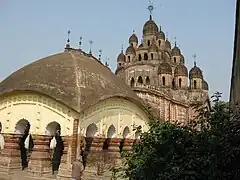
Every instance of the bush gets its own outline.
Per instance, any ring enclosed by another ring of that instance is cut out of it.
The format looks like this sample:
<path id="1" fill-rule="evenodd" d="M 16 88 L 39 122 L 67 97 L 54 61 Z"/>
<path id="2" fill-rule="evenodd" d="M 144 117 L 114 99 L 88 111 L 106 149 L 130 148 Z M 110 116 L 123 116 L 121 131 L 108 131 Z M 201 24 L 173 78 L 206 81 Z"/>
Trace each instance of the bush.
<path id="1" fill-rule="evenodd" d="M 231 111 L 229 104 L 222 101 L 220 101 L 221 93 L 215 93 L 212 98 L 213 105 L 210 112 L 205 110 L 207 109 L 198 107 L 199 115 L 198 119 L 195 124 L 191 124 L 185 127 L 181 127 L 167 123 L 159 123 L 159 121 L 151 120 L 149 124 L 150 128 L 148 132 L 143 133 L 139 142 L 135 143 L 131 152 L 123 152 L 122 155 L 124 161 L 121 167 L 113 168 L 112 170 L 115 178 L 135 180 L 199 180 L 203 180 L 240 179 L 240 126 L 238 112 L 240 111 Z M 196 126 L 200 126 L 200 130 L 196 130 Z"/>

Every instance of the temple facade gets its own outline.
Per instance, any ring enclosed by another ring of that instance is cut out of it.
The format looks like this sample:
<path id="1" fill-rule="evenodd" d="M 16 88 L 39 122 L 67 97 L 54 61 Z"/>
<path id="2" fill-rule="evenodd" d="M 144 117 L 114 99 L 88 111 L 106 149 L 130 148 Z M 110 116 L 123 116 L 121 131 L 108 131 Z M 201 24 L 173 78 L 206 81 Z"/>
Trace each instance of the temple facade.
<path id="1" fill-rule="evenodd" d="M 90 53 L 85 52 L 81 49 L 75 49 L 70 46 L 69 39 L 64 51 L 38 60 L 18 70 L 0 82 L 0 115 L 1 133 L 4 138 L 4 143 L 0 140 L 1 151 L 0 156 L 0 177 L 7 177 L 18 180 L 25 179 L 57 179 L 62 180 L 71 179 L 71 173 L 72 163 L 81 155 L 85 161 L 84 180 L 112 179 L 108 168 L 121 162 L 120 150 L 130 150 L 133 143 L 138 141 L 141 133 L 147 131 L 149 119 L 154 117 L 182 125 L 195 118 L 195 112 L 191 106 L 199 102 L 208 106 L 208 84 L 204 79 L 202 71 L 195 63 L 193 68 L 188 72 L 187 68 L 184 63 L 184 57 L 176 43 L 173 48 L 160 27 L 158 27 L 151 17 L 143 26 L 143 38 L 140 44 L 135 32 L 129 39 L 129 46 L 124 54 L 123 49 L 117 59 L 117 69 L 115 74 L 105 65 Z M 60 165 L 57 170 L 57 174 L 53 173 L 52 167 L 54 154 L 58 145 L 53 146 L 54 150 L 50 150 L 53 138 L 58 139 L 59 135 L 62 139 L 63 147 L 61 151 Z M 30 139 L 32 144 L 30 149 Z"/>
<path id="2" fill-rule="evenodd" d="M 202 70 L 197 65 L 195 60 L 194 65 L 189 72 L 185 64 L 185 59 L 180 49 L 176 43 L 172 45 L 166 36 L 161 27 L 158 27 L 150 14 L 150 17 L 144 25 L 142 31 L 142 39 L 138 38 L 135 32 L 129 37 L 129 45 L 124 53 L 123 48 L 117 58 L 117 67 L 115 74 L 124 80 L 132 89 L 148 106 L 161 120 L 167 121 L 181 125 L 185 124 L 196 117 L 196 112 L 193 106 L 197 103 L 201 103 L 209 107 L 208 84 L 204 78 Z"/>
<path id="3" fill-rule="evenodd" d="M 148 120 L 151 115 L 140 98 L 119 78 L 106 66 L 93 56 L 81 50 L 72 48 L 67 44 L 65 51 L 36 61 L 20 69 L 12 74 L 0 83 L 0 106 L 1 128 L 5 142 L 4 148 L 1 152 L 0 165 L 0 177 L 8 175 L 15 174 L 21 170 L 22 152 L 20 143 L 22 138 L 26 133 L 26 125 L 30 125 L 29 131 L 27 135 L 31 135 L 34 147 L 28 155 L 28 169 L 24 170 L 25 174 L 30 177 L 35 176 L 56 179 L 71 179 L 71 164 L 80 154 L 79 147 L 83 147 L 87 163 L 85 171 L 86 178 L 93 179 L 92 175 L 99 174 L 100 178 L 103 174 L 101 162 L 106 170 L 107 160 L 112 165 L 114 162 L 111 154 L 118 155 L 113 157 L 118 157 L 119 153 L 120 142 L 124 139 L 122 148 L 127 147 L 136 139 L 140 138 L 140 133 L 148 129 Z M 56 176 L 52 177 L 52 157 L 50 147 L 50 141 L 59 129 L 64 143 L 64 148 L 60 167 Z"/>

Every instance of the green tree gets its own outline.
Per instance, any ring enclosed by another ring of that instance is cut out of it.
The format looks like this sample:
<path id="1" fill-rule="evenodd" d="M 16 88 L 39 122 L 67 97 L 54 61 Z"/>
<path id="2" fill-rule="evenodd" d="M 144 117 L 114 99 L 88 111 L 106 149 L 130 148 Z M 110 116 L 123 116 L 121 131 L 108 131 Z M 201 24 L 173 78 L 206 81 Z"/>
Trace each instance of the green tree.
<path id="1" fill-rule="evenodd" d="M 142 134 L 139 142 L 134 144 L 131 152 L 122 152 L 123 162 L 121 167 L 114 168 L 112 169 L 115 179 L 146 180 L 203 180 L 240 179 L 239 173 L 240 167 L 240 126 L 238 113 L 231 111 L 229 104 L 220 100 L 221 94 L 217 92 L 213 95 L 212 100 L 213 105 L 210 111 L 206 111 L 206 109 L 198 106 L 199 116 L 196 121 L 197 123 L 189 125 L 185 127 L 181 127 L 168 123 L 159 123 L 159 121 L 154 120 L 150 120 L 149 125 L 150 126 L 149 131 Z"/>

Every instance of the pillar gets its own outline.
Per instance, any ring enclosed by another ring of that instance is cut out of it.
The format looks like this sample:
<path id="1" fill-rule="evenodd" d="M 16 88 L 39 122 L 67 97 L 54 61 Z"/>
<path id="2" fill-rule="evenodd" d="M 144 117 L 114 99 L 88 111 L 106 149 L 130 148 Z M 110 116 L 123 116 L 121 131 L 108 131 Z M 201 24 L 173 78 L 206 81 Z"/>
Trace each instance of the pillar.
<path id="1" fill-rule="evenodd" d="M 84 156 L 85 154 L 86 160 L 85 174 L 101 174 L 102 172 L 102 168 L 104 164 L 104 158 L 103 149 L 104 143 L 106 139 L 105 138 L 101 138 L 96 137 L 92 138 L 86 138 L 86 146 Z"/>
<path id="2" fill-rule="evenodd" d="M 71 179 L 72 163 L 72 150 L 71 145 L 72 137 L 70 136 L 64 136 L 66 137 L 62 137 L 64 142 L 64 148 L 62 158 L 61 157 L 61 162 L 57 176 L 57 180 L 69 180 Z"/>
<path id="3" fill-rule="evenodd" d="M 0 169 L 1 171 L 9 174 L 13 173 L 14 170 L 20 170 L 21 168 L 21 161 L 19 143 L 19 139 L 21 136 L 22 135 L 12 134 L 3 134 L 5 142 L 5 146 L 0 155 Z"/>
<path id="4" fill-rule="evenodd" d="M 78 140 L 78 133 L 79 121 L 78 119 L 74 119 L 73 126 L 73 132 L 71 146 L 72 151 L 71 155 L 72 154 L 71 158 L 71 162 L 72 162 L 76 159 L 77 155 L 76 157 L 77 150 Z"/>
<path id="5" fill-rule="evenodd" d="M 33 137 L 34 147 L 30 157 L 28 168 L 28 172 L 32 174 L 34 176 L 47 176 L 51 175 L 52 171 L 51 165 L 50 146 L 50 142 L 51 136 L 41 135 L 33 135 Z"/>

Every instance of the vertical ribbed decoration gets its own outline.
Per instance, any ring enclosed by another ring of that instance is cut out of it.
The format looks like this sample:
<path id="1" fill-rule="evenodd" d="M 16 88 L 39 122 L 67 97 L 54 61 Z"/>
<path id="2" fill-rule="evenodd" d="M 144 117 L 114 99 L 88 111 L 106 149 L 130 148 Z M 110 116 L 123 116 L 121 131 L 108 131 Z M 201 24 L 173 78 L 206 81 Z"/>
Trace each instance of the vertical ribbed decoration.
<path id="1" fill-rule="evenodd" d="M 76 158 L 77 152 L 78 136 L 78 131 L 79 123 L 79 119 L 74 119 L 73 125 L 73 129 L 72 142 L 71 146 L 72 150 L 71 162 L 73 162 Z"/>

